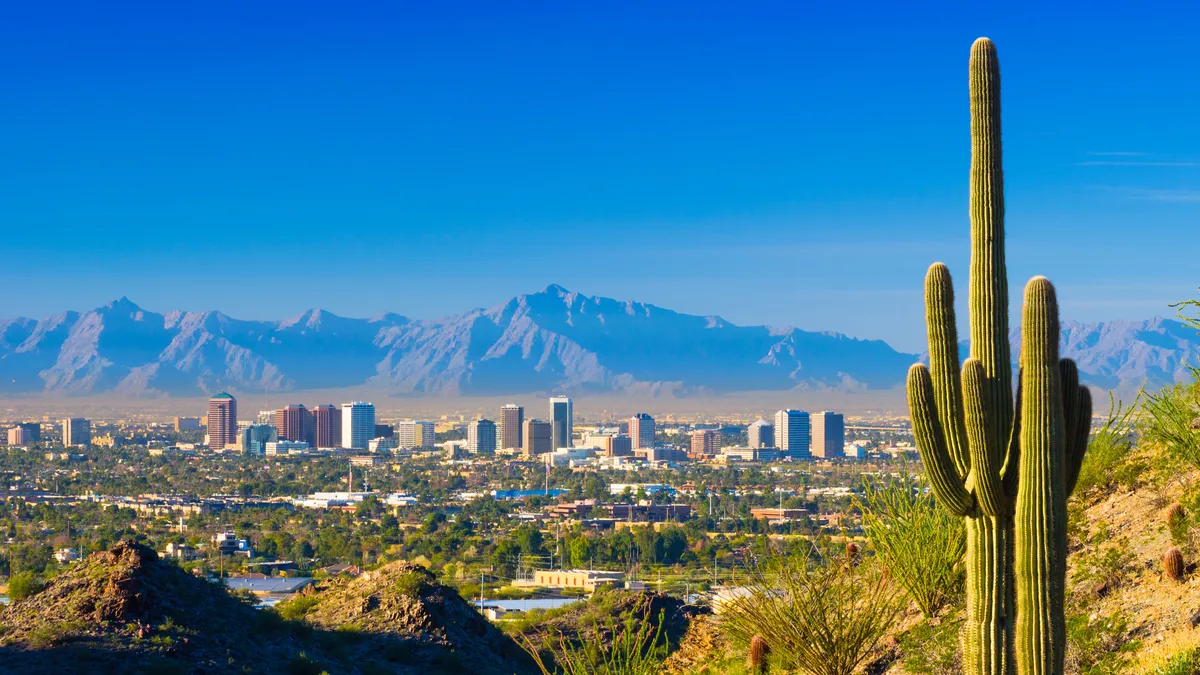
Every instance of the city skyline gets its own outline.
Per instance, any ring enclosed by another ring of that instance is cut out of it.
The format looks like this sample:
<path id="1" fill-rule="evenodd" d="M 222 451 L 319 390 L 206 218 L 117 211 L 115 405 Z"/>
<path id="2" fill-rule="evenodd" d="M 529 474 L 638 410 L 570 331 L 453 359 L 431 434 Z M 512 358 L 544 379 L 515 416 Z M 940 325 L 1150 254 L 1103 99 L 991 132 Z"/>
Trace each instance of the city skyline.
<path id="1" fill-rule="evenodd" d="M 350 317 L 393 311 L 425 319 L 493 303 L 552 282 L 593 294 L 628 297 L 743 324 L 791 325 L 884 340 L 914 352 L 922 340 L 920 279 L 929 262 L 940 259 L 965 276 L 967 245 L 960 233 L 966 198 L 964 42 L 984 33 L 1005 44 L 1005 135 L 1011 284 L 1042 272 L 1059 282 L 1064 317 L 1087 321 L 1168 315 L 1167 303 L 1195 295 L 1187 252 L 1196 246 L 1197 140 L 1190 130 L 1200 99 L 1184 82 L 1194 5 L 1180 3 L 1170 11 L 1114 15 L 946 6 L 923 15 L 893 6 L 865 13 L 848 8 L 775 8 L 746 13 L 715 6 L 546 10 L 532 19 L 499 12 L 374 7 L 353 19 L 324 8 L 293 9 L 282 27 L 276 12 L 245 9 L 235 22 L 215 5 L 188 16 L 176 8 L 76 8 L 74 21 L 62 21 L 38 5 L 16 8 L 0 55 L 23 66 L 9 76 L 13 102 L 0 115 L 15 140 L 0 177 L 11 188 L 0 209 L 10 235 L 1 283 L 37 289 L 0 302 L 0 316 L 43 316 L 128 295 L 161 307 L 217 308 L 239 316 L 290 316 L 316 305 Z M 224 239 L 193 236 L 217 225 L 255 234 L 281 255 L 306 255 L 318 232 L 344 228 L 354 234 L 322 245 L 330 260 L 352 260 L 366 250 L 421 249 L 402 266 L 341 265 L 292 281 L 283 295 L 274 271 L 241 265 Z M 638 236 L 638 247 L 611 246 L 611 265 L 578 265 L 603 244 Z M 737 264 L 689 267 L 661 263 L 699 257 Z M 558 250 L 550 256 L 527 241 L 553 235 Z M 1112 247 L 1112 239 L 1134 229 L 1141 234 Z M 1156 263 L 1131 268 L 1129 257 Z M 1056 255 L 1069 242 L 1077 255 Z"/>

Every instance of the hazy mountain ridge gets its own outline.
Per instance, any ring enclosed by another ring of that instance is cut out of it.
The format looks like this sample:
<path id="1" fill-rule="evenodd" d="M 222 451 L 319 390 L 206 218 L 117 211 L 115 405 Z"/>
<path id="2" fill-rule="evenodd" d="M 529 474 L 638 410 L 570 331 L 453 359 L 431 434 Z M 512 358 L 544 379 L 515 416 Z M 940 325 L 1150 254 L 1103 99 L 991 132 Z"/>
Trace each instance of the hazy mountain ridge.
<path id="1" fill-rule="evenodd" d="M 836 333 L 731 324 L 720 317 L 683 314 L 644 303 L 587 296 L 553 285 L 540 292 L 518 296 L 498 306 L 433 320 L 416 320 L 390 313 L 370 319 L 345 318 L 317 308 L 281 321 L 239 320 L 216 311 L 154 313 L 124 298 L 85 313 L 67 312 L 38 320 L 22 318 L 0 321 L 0 394 L 96 394 L 196 396 L 224 388 L 245 391 L 326 389 L 367 385 L 397 394 L 488 395 L 552 392 L 690 396 L 749 391 L 829 388 L 848 391 L 892 389 L 901 384 L 907 368 L 919 356 L 896 351 L 883 341 L 855 339 Z M 1141 322 L 1119 321 L 1094 324 L 1063 322 L 1064 354 L 1077 359 L 1089 383 L 1106 387 L 1173 380 L 1184 372 L 1184 362 L 1200 360 L 1200 339 L 1180 322 L 1159 318 Z"/>

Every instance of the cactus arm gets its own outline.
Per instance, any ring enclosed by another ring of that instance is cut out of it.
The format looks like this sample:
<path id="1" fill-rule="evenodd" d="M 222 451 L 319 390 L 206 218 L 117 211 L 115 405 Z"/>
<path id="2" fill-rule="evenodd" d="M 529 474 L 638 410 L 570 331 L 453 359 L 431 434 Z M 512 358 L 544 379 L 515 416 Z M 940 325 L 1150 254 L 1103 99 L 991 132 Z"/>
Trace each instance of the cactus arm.
<path id="1" fill-rule="evenodd" d="M 970 459 L 967 448 L 968 441 L 964 422 L 963 397 L 960 387 L 959 356 L 952 280 L 948 269 L 943 263 L 935 263 L 928 270 L 925 282 L 926 319 L 930 359 L 930 367 L 938 416 L 945 438 L 949 457 L 953 462 L 959 479 L 965 482 L 970 472 Z"/>
<path id="2" fill-rule="evenodd" d="M 937 414 L 933 382 L 929 371 L 922 363 L 910 367 L 907 383 L 907 392 L 915 440 L 936 498 L 950 512 L 960 516 L 966 515 L 973 509 L 973 500 L 956 473 Z"/>
<path id="3" fill-rule="evenodd" d="M 985 415 L 990 403 L 988 390 L 982 364 L 978 359 L 971 358 L 966 361 L 963 367 L 962 377 L 965 405 L 966 426 L 970 447 L 974 494 L 983 513 L 993 517 L 1007 513 L 1009 505 L 1007 496 L 1003 492 L 998 457 L 991 453 L 984 438 L 987 433 Z"/>
<path id="4" fill-rule="evenodd" d="M 1013 426 L 1010 435 L 1008 450 L 1001 472 L 1005 494 L 1009 497 L 1011 505 L 1016 496 L 1018 486 L 1020 454 L 1020 437 L 1024 375 L 1019 365 L 1013 422 Z"/>
<path id="5" fill-rule="evenodd" d="M 1092 401 L 1090 390 L 1085 386 L 1081 386 L 1079 390 L 1079 400 L 1077 417 L 1078 423 L 1074 430 L 1074 435 L 1068 439 L 1067 446 L 1066 473 L 1066 495 L 1071 495 L 1074 491 L 1087 448 L 1091 429 Z"/>
<path id="6" fill-rule="evenodd" d="M 1000 78 L 998 58 L 994 44 L 987 38 L 979 38 L 972 46 L 969 65 L 972 145 L 970 179 L 970 214 L 972 237 L 969 289 L 971 356 L 979 359 L 983 367 L 992 406 L 987 415 L 987 447 L 993 457 L 1000 457 L 1009 438 L 1013 415 L 1012 402 L 1011 350 L 1008 332 L 1008 294 L 1004 244 L 1004 207 L 1001 139 Z"/>
<path id="7" fill-rule="evenodd" d="M 1017 596 L 1015 651 L 1018 672 L 1024 675 L 1054 675 L 1063 672 L 1065 634 L 1064 603 L 1066 500 L 1063 411 L 1058 352 L 1059 333 L 1057 307 L 1053 286 L 1044 277 L 1034 277 L 1026 287 L 1023 315 L 1021 365 L 1024 375 L 1021 433 L 1020 482 L 1015 511 L 1015 552 L 1014 559 Z"/>

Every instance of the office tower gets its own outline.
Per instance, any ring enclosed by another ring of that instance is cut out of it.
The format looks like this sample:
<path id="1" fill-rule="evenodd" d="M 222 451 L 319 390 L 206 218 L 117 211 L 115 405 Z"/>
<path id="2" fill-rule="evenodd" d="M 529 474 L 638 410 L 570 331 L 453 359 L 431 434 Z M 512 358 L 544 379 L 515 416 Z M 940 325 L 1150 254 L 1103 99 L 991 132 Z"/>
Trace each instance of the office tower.
<path id="1" fill-rule="evenodd" d="M 845 443 L 845 431 L 843 415 L 830 411 L 824 411 L 811 416 L 812 453 L 815 457 L 828 458 L 842 457 Z"/>
<path id="2" fill-rule="evenodd" d="M 29 438 L 27 442 L 32 443 L 40 442 L 41 438 L 41 425 L 36 422 L 30 422 L 28 423 L 18 423 L 16 426 L 28 432 Z"/>
<path id="3" fill-rule="evenodd" d="M 174 428 L 176 432 L 197 431 L 200 429 L 200 419 L 195 417 L 182 417 L 176 416 L 174 419 Z"/>
<path id="4" fill-rule="evenodd" d="M 335 448 L 340 447 L 342 439 L 342 417 L 341 412 L 336 406 L 328 405 L 317 405 L 312 411 L 312 416 L 314 424 L 314 440 L 313 447 L 322 448 Z"/>
<path id="5" fill-rule="evenodd" d="M 468 435 L 467 444 L 469 452 L 473 454 L 494 454 L 496 447 L 496 425 L 492 420 L 480 419 L 470 423 L 468 427 Z"/>
<path id="6" fill-rule="evenodd" d="M 748 430 L 748 447 L 753 448 L 771 448 L 775 447 L 775 427 L 770 423 L 764 420 L 759 419 L 749 425 Z"/>
<path id="7" fill-rule="evenodd" d="M 623 434 L 617 434 L 610 437 L 607 443 L 606 452 L 608 456 L 617 457 L 627 457 L 633 455 L 633 444 L 632 439 L 629 435 Z"/>
<path id="8" fill-rule="evenodd" d="M 811 458 L 810 449 L 811 445 L 810 420 L 807 412 L 788 409 L 778 411 L 775 416 L 775 428 L 776 444 L 779 448 L 782 456 L 794 459 L 806 459 Z"/>
<path id="9" fill-rule="evenodd" d="M 525 455 L 534 456 L 554 452 L 553 442 L 552 423 L 531 419 L 524 422 L 523 429 L 523 444 L 522 449 Z"/>
<path id="10" fill-rule="evenodd" d="M 308 432 L 313 429 L 313 425 L 309 420 L 310 413 L 303 405 L 291 404 L 277 410 L 275 416 L 275 426 L 278 432 L 279 439 L 300 442 L 311 442 Z"/>
<path id="11" fill-rule="evenodd" d="M 91 442 L 91 425 L 89 420 L 82 418 L 69 418 L 63 421 L 63 443 L 65 447 L 80 446 L 88 446 Z"/>
<path id="12" fill-rule="evenodd" d="M 32 436 L 27 428 L 20 426 L 15 426 L 7 430 L 7 441 L 9 446 L 20 446 L 28 444 L 32 442 Z"/>
<path id="13" fill-rule="evenodd" d="M 353 402 L 342 405 L 342 448 L 366 450 L 375 432 L 375 407 L 369 402 Z"/>
<path id="14" fill-rule="evenodd" d="M 276 410 L 259 410 L 254 421 L 258 424 L 274 425 L 275 423 Z"/>
<path id="15" fill-rule="evenodd" d="M 225 391 L 213 396 L 209 401 L 207 425 L 209 447 L 213 449 L 222 449 L 227 445 L 236 444 L 239 440 L 237 436 L 237 406 L 236 399 Z"/>
<path id="16" fill-rule="evenodd" d="M 631 418 L 629 424 L 629 433 L 634 449 L 652 448 L 655 443 L 655 420 L 649 415 L 645 413 L 638 413 Z"/>
<path id="17" fill-rule="evenodd" d="M 522 427 L 524 420 L 524 412 L 523 407 L 513 404 L 507 404 L 502 407 L 499 421 L 498 436 L 499 449 L 505 450 L 522 448 Z"/>
<path id="18" fill-rule="evenodd" d="M 555 397 L 550 399 L 550 406 L 552 430 L 552 440 L 555 450 L 573 446 L 573 404 L 572 399 L 565 397 Z"/>
<path id="19" fill-rule="evenodd" d="M 436 445 L 435 423 L 424 421 L 400 421 L 395 428 L 396 446 L 399 449 L 430 448 Z"/>
<path id="20" fill-rule="evenodd" d="M 273 426 L 265 424 L 250 424 L 239 432 L 240 438 L 239 445 L 243 453 L 252 454 L 265 454 L 267 442 L 277 442 L 279 438 L 277 429 Z"/>
<path id="21" fill-rule="evenodd" d="M 689 457 L 693 459 L 702 459 L 717 454 L 718 449 L 718 433 L 714 430 L 698 430 L 690 432 L 691 442 Z"/>

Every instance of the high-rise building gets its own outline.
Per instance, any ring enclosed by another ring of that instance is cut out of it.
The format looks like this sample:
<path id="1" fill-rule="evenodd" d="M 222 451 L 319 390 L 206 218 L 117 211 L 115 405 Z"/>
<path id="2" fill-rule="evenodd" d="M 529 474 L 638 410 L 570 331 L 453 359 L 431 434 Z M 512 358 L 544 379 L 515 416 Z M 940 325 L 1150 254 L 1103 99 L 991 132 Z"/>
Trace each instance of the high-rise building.
<path id="1" fill-rule="evenodd" d="M 748 438 L 748 447 L 753 448 L 771 448 L 775 447 L 775 427 L 770 423 L 762 419 L 759 419 L 749 425 L 747 432 Z"/>
<path id="2" fill-rule="evenodd" d="M 32 436 L 27 428 L 20 426 L 15 426 L 7 430 L 7 441 L 9 446 L 21 446 L 26 445 L 32 442 Z"/>
<path id="3" fill-rule="evenodd" d="M 652 448 L 655 443 L 655 420 L 649 415 L 645 413 L 638 413 L 631 418 L 629 422 L 629 433 L 634 449 Z"/>
<path id="4" fill-rule="evenodd" d="M 238 443 L 237 430 L 237 403 L 235 398 L 226 392 L 222 392 L 213 396 L 209 401 L 207 425 L 209 447 L 213 449 L 222 449 L 227 445 L 232 445 Z"/>
<path id="5" fill-rule="evenodd" d="M 68 447 L 77 446 L 88 446 L 91 442 L 91 425 L 90 420 L 82 418 L 68 418 L 63 421 L 63 444 Z"/>
<path id="6" fill-rule="evenodd" d="M 600 434 L 587 436 L 587 444 L 591 445 L 599 449 L 602 455 L 610 457 L 625 457 L 633 455 L 633 451 L 632 440 L 630 436 L 625 434 Z"/>
<path id="7" fill-rule="evenodd" d="M 291 404 L 277 410 L 275 416 L 275 426 L 278 431 L 278 439 L 299 442 L 308 442 L 312 445 L 308 432 L 315 428 L 310 419 L 310 412 L 301 404 Z"/>
<path id="8" fill-rule="evenodd" d="M 811 438 L 810 419 L 807 411 L 789 410 L 778 410 L 775 416 L 775 428 L 776 444 L 784 457 L 789 457 L 793 459 L 811 459 Z"/>
<path id="9" fill-rule="evenodd" d="M 714 430 L 709 429 L 707 430 L 698 430 L 690 432 L 691 444 L 689 455 L 690 459 L 703 459 L 707 457 L 715 455 L 719 449 L 718 444 L 718 433 Z"/>
<path id="10" fill-rule="evenodd" d="M 524 422 L 523 429 L 523 453 L 528 456 L 535 456 L 551 452 L 555 449 L 553 445 L 552 423 L 531 419 Z"/>
<path id="11" fill-rule="evenodd" d="M 398 449 L 430 448 L 436 445 L 435 423 L 425 421 L 401 421 L 396 425 L 395 434 Z"/>
<path id="12" fill-rule="evenodd" d="M 176 416 L 174 419 L 174 428 L 176 432 L 197 431 L 200 429 L 200 419 L 195 417 L 182 417 Z"/>
<path id="13" fill-rule="evenodd" d="M 573 443 L 573 404 L 572 399 L 565 397 L 552 397 L 550 401 L 550 406 L 552 430 L 552 441 L 555 449 L 571 447 Z"/>
<path id="14" fill-rule="evenodd" d="M 334 406 L 326 404 L 317 406 L 311 411 L 314 424 L 314 440 L 313 447 L 322 448 L 335 448 L 340 447 L 342 439 L 342 415 L 340 410 Z"/>
<path id="15" fill-rule="evenodd" d="M 366 450 L 369 442 L 374 437 L 375 427 L 375 408 L 373 404 L 366 402 L 354 402 L 342 404 L 342 448 Z"/>
<path id="16" fill-rule="evenodd" d="M 16 427 L 23 429 L 28 433 L 29 439 L 27 442 L 32 443 L 40 442 L 41 438 L 41 425 L 37 422 L 29 422 L 25 423 L 18 423 Z"/>
<path id="17" fill-rule="evenodd" d="M 498 443 L 499 449 L 506 450 L 522 448 L 522 437 L 524 418 L 524 412 L 523 407 L 513 404 L 508 404 L 501 407 L 498 432 Z"/>
<path id="18" fill-rule="evenodd" d="M 813 456 L 827 459 L 831 458 L 842 457 L 845 443 L 845 429 L 843 415 L 830 411 L 824 411 L 811 416 L 812 452 Z"/>
<path id="19" fill-rule="evenodd" d="M 496 449 L 496 425 L 492 420 L 480 419 L 470 423 L 468 429 L 467 448 L 473 454 L 483 454 L 487 455 L 494 454 Z"/>
<path id="20" fill-rule="evenodd" d="M 263 424 L 250 424 L 242 429 L 239 433 L 240 438 L 239 445 L 243 453 L 252 454 L 265 454 L 267 443 L 279 441 L 278 431 L 274 426 Z"/>

